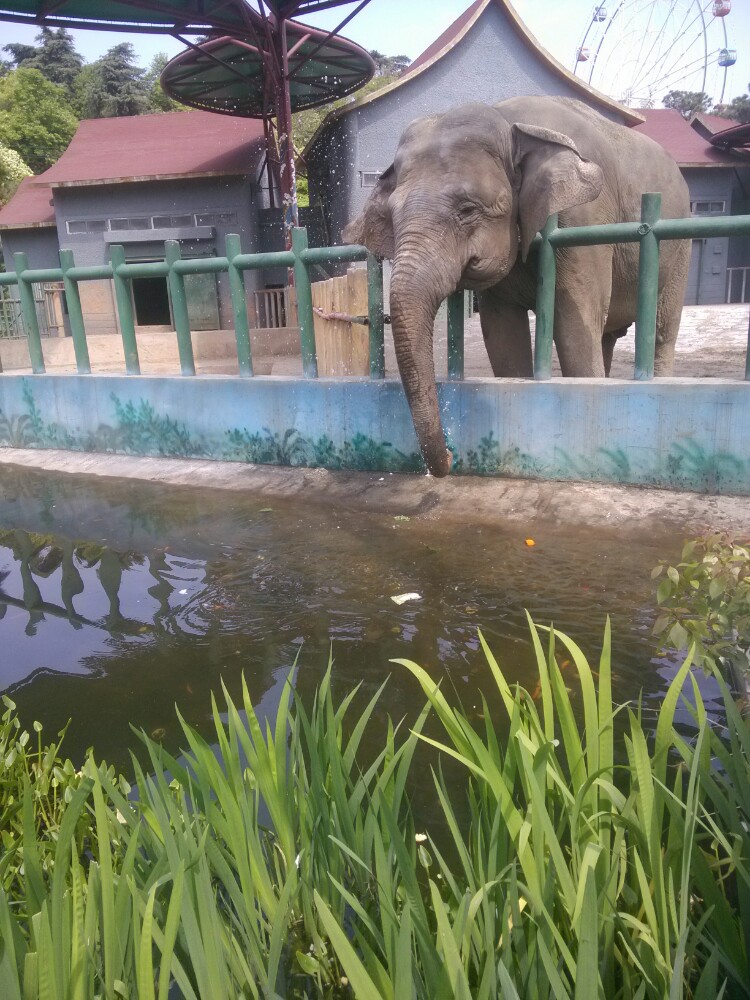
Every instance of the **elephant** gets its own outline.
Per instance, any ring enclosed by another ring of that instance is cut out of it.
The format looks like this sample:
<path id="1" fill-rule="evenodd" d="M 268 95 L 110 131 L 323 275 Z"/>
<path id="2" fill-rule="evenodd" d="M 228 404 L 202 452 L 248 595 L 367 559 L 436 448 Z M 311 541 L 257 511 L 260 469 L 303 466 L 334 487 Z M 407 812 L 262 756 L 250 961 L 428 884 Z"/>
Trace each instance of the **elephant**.
<path id="1" fill-rule="evenodd" d="M 344 242 L 362 244 L 379 257 L 392 259 L 390 313 L 398 366 L 424 460 L 433 476 L 448 475 L 452 460 L 440 420 L 433 354 L 433 325 L 440 302 L 457 289 L 477 291 L 482 332 L 494 376 L 528 378 L 534 373 L 528 311 L 535 308 L 536 272 L 532 241 L 552 213 L 559 213 L 560 226 L 581 226 L 639 220 L 642 192 L 662 192 L 662 218 L 688 217 L 691 211 L 688 189 L 675 162 L 658 144 L 637 131 L 611 121 L 577 100 L 528 95 L 492 104 L 471 103 L 411 122 L 400 138 L 393 163 L 381 174 L 360 215 L 344 229 Z M 554 337 L 563 377 L 602 377 L 609 374 L 614 345 L 635 319 L 639 248 L 633 243 L 558 250 Z M 655 361 L 655 375 L 671 374 L 690 260 L 690 241 L 665 241 L 660 252 Z"/>

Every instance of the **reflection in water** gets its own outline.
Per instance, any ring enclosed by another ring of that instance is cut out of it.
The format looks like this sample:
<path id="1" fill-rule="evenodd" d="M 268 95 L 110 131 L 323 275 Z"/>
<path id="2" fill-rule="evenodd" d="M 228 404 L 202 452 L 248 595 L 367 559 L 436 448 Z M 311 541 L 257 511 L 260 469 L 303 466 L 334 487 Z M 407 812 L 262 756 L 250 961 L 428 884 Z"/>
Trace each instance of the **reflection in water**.
<path id="1" fill-rule="evenodd" d="M 175 702 L 192 725 L 206 726 L 211 693 L 223 682 L 236 697 L 243 670 L 255 703 L 272 709 L 287 673 L 297 661 L 296 685 L 303 698 L 310 697 L 333 651 L 339 695 L 360 682 L 371 692 L 390 674 L 381 710 L 399 718 L 421 706 L 421 696 L 410 676 L 387 663 L 390 657 L 409 657 L 447 680 L 469 711 L 480 711 L 479 691 L 491 688 L 476 636 L 480 625 L 509 676 L 533 691 L 537 682 L 524 608 L 539 622 L 560 624 L 595 658 L 607 613 L 613 617 L 616 697 L 659 699 L 674 667 L 653 660 L 651 568 L 658 559 L 678 553 L 681 538 L 621 538 L 614 534 L 537 528 L 534 548 L 525 547 L 523 527 L 494 528 L 316 507 L 237 494 L 4 470 L 0 491 L 0 689 L 11 689 L 26 722 L 35 717 L 54 730 L 71 718 L 66 751 L 79 756 L 87 746 L 121 764 L 134 742 L 130 722 L 176 744 Z M 418 592 L 422 599 L 396 607 L 390 597 L 405 592 Z"/>

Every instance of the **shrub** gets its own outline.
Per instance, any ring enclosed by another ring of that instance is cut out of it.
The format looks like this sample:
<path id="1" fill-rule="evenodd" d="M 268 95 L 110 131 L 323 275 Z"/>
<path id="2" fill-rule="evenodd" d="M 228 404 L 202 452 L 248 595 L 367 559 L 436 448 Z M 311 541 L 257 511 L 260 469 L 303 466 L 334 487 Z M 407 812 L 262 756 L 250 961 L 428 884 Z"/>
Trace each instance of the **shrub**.
<path id="1" fill-rule="evenodd" d="M 652 630 L 665 644 L 679 650 L 686 650 L 689 644 L 694 644 L 696 661 L 710 672 L 716 664 L 723 669 L 736 689 L 743 691 L 750 681 L 750 547 L 735 540 L 725 533 L 715 533 L 686 543 L 682 551 L 681 561 L 674 566 L 662 561 L 652 572 L 652 578 L 658 580 L 657 601 L 661 609 Z"/>

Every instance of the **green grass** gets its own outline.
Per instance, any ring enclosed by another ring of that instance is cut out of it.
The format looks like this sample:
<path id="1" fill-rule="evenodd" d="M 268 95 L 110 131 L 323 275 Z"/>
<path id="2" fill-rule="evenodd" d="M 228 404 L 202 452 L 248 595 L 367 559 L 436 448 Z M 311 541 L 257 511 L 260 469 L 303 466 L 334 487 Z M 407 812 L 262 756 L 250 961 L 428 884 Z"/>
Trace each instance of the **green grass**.
<path id="1" fill-rule="evenodd" d="M 750 733 L 725 686 L 726 730 L 712 728 L 686 661 L 663 700 L 655 733 L 644 732 L 637 706 L 616 709 L 612 702 L 609 628 L 595 670 L 571 638 L 530 624 L 540 675 L 539 700 L 510 685 L 483 639 L 488 693 L 481 724 L 471 722 L 417 663 L 397 661 L 424 693 L 425 707 L 417 717 L 372 733 L 380 691 L 365 704 L 356 690 L 336 705 L 327 672 L 311 707 L 303 706 L 288 683 L 274 719 L 258 719 L 246 690 L 236 705 L 225 691 L 213 707 L 215 746 L 181 719 L 186 752 L 178 759 L 142 734 L 147 763 L 136 766 L 136 799 L 115 773 L 91 756 L 55 802 L 51 823 L 33 792 L 34 762 L 17 755 L 11 763 L 12 825 L 3 828 L 3 888 L 0 894 L 0 996 L 4 998 L 106 998 L 229 997 L 495 998 L 741 997 L 750 995 Z M 442 833 L 434 838 L 413 813 L 411 791 L 425 779 L 432 782 Z M 674 716 L 686 685 L 692 688 L 697 737 L 689 742 L 674 726 Z M 578 717 L 555 656 L 563 651 L 575 669 Z M 11 708 L 3 719 L 7 747 L 23 739 Z M 447 758 L 463 777 L 449 784 L 441 769 Z M 430 776 L 419 745 L 426 743 L 437 761 Z M 66 774 L 55 746 L 49 759 Z M 431 737 L 423 731 L 432 712 Z"/>

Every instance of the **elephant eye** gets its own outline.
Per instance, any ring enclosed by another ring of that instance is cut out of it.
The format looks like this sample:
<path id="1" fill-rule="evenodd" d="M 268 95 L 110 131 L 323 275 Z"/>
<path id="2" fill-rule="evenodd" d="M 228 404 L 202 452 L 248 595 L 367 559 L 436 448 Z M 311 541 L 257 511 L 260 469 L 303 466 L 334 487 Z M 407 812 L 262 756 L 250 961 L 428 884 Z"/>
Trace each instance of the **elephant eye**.
<path id="1" fill-rule="evenodd" d="M 467 221 L 476 216 L 478 210 L 476 204 L 472 202 L 465 202 L 458 207 L 458 215 L 462 221 Z"/>

